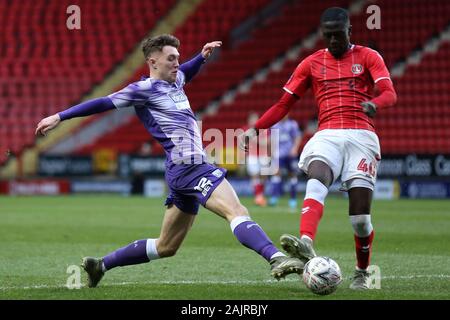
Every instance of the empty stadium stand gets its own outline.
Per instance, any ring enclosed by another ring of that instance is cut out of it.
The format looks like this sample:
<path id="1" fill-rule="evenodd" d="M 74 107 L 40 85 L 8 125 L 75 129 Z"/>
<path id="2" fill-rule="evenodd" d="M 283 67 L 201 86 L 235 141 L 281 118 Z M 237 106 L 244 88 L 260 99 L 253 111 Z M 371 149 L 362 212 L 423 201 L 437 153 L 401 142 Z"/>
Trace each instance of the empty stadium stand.
<path id="1" fill-rule="evenodd" d="M 19 154 L 22 149 L 35 143 L 34 130 L 37 123 L 41 118 L 79 102 L 82 96 L 88 92 L 106 76 L 139 42 L 176 1 L 170 0 L 140 1 L 141 0 L 119 1 L 99 0 L 95 1 L 81 0 L 77 1 L 81 14 L 81 30 L 68 30 L 66 21 L 70 15 L 65 11 L 74 1 L 62 0 L 60 1 L 0 1 L 0 40 L 2 44 L 0 50 L 1 63 L 0 68 L 0 130 L 1 134 L 0 151 L 10 150 L 14 154 Z"/>
<path id="2" fill-rule="evenodd" d="M 0 42 L 0 56 L 2 60 L 0 67 L 0 152 L 10 151 L 18 155 L 23 148 L 34 144 L 34 128 L 39 119 L 80 101 L 82 97 L 103 80 L 140 42 L 149 31 L 174 5 L 175 0 L 140 1 L 136 0 L 114 2 L 106 0 L 91 1 L 78 0 L 83 16 L 81 30 L 67 30 L 65 8 L 71 4 L 69 0 L 56 1 L 0 1 Z M 268 18 L 258 20 L 249 33 L 243 34 L 240 42 L 231 42 L 232 32 L 272 2 L 268 0 L 226 1 L 204 0 L 175 34 L 183 42 L 180 50 L 183 61 L 197 53 L 205 42 L 219 39 L 224 41 L 224 46 L 186 88 L 193 110 L 203 112 L 209 103 L 218 99 L 281 57 L 291 48 L 316 31 L 321 10 L 332 5 L 346 6 L 350 1 L 285 1 L 281 10 Z M 435 52 L 426 52 L 417 64 L 408 64 L 402 74 L 394 78 L 399 99 L 397 106 L 379 113 L 375 121 L 384 153 L 447 153 L 450 148 L 450 43 L 443 41 Z M 367 14 L 364 10 L 352 17 L 352 42 L 370 46 L 379 51 L 390 69 L 422 49 L 428 40 L 439 35 L 450 23 L 450 2 L 443 0 L 410 0 L 407 7 L 400 1 L 379 0 L 367 2 L 378 5 L 382 11 L 381 30 L 368 30 L 366 24 Z M 231 103 L 221 103 L 218 114 L 207 115 L 203 119 L 203 128 L 236 128 L 244 125 L 250 111 L 262 113 L 281 96 L 283 85 L 302 58 L 322 47 L 320 42 L 313 48 L 302 51 L 295 61 L 286 60 L 280 70 L 270 70 L 266 77 L 254 83 L 249 91 L 238 93 Z M 120 152 L 136 152 L 143 143 L 151 139 L 137 118 L 133 118 L 124 125 L 88 145 L 81 146 L 75 153 L 88 154 L 99 148 L 110 148 Z M 294 108 L 292 115 L 303 127 L 316 113 L 315 101 L 309 92 Z M 148 72 L 144 64 L 127 82 L 136 80 Z M 153 140 L 153 151 L 157 153 L 163 152 Z M 0 166 L 6 159 L 0 156 Z"/>
<path id="3" fill-rule="evenodd" d="M 325 1 L 298 1 L 286 6 L 279 16 L 275 16 L 253 31 L 250 38 L 237 46 L 222 50 L 219 60 L 207 66 L 203 72 L 187 86 L 192 108 L 197 111 L 230 89 L 234 87 L 261 68 L 266 66 L 295 43 L 316 30 L 318 18 L 322 10 L 332 4 Z M 449 5 L 444 1 L 435 0 L 431 5 L 417 0 L 412 7 L 407 9 L 408 17 L 397 3 L 390 1 L 376 1 L 383 11 L 382 29 L 368 32 L 365 23 L 368 15 L 364 12 L 352 17 L 353 32 L 352 39 L 355 43 L 371 46 L 380 51 L 389 67 L 404 59 L 415 50 L 420 49 L 428 39 L 442 31 L 448 23 Z M 429 119 L 420 115 L 425 112 L 431 120 L 437 117 L 427 110 L 433 110 L 435 103 L 447 104 L 445 96 L 439 95 L 439 91 L 427 94 L 417 98 L 415 93 L 402 87 L 412 88 L 405 83 L 413 83 L 417 78 L 408 74 L 421 74 L 412 67 L 407 69 L 405 76 L 395 80 L 399 96 L 399 103 L 394 109 L 381 111 L 377 120 L 377 126 L 385 153 L 408 152 L 418 146 L 411 140 L 421 141 L 416 152 L 427 153 L 445 151 L 445 143 L 436 141 L 447 141 L 446 136 L 433 137 L 429 134 L 418 137 L 422 129 L 410 133 L 410 129 L 399 130 L 403 125 L 403 119 Z M 214 128 L 234 128 L 244 126 L 249 111 L 257 111 L 261 113 L 277 100 L 281 93 L 281 89 L 300 59 L 313 51 L 322 47 L 320 42 L 314 49 L 302 52 L 302 56 L 296 61 L 290 61 L 283 66 L 282 70 L 271 72 L 267 78 L 253 86 L 249 92 L 238 94 L 232 103 L 220 105 L 219 114 L 203 117 L 203 129 Z M 101 145 L 111 146 L 120 144 L 128 149 L 137 149 L 142 142 L 148 140 L 146 132 L 140 128 L 140 122 L 135 118 L 124 128 L 104 137 L 81 151 L 87 154 Z M 308 94 L 295 107 L 293 116 L 303 127 L 316 113 L 316 106 L 312 95 Z M 446 67 L 445 52 L 427 56 L 423 61 L 424 71 L 432 60 L 438 70 Z M 423 107 L 414 107 L 408 116 L 398 117 L 398 112 L 407 107 L 403 101 L 409 99 L 404 96 L 413 97 Z M 431 83 L 438 83 L 441 90 L 450 83 L 441 77 L 445 74 L 428 71 Z M 404 21 L 405 28 L 399 26 L 399 21 Z M 155 143 L 155 152 L 162 152 Z M 132 143 L 118 142 L 127 139 Z M 440 121 L 444 121 L 445 117 L 439 117 Z M 390 136 L 394 131 L 397 136 Z M 141 134 L 142 140 L 137 139 Z"/>

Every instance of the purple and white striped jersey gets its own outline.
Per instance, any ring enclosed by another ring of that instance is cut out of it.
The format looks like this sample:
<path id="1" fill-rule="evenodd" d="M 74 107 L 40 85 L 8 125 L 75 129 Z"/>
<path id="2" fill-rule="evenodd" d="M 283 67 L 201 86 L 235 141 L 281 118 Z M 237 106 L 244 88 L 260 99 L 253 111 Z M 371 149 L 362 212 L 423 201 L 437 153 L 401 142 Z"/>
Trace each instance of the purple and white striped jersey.
<path id="1" fill-rule="evenodd" d="M 296 121 L 292 119 L 287 119 L 279 122 L 271 127 L 271 129 L 279 129 L 279 137 L 278 150 L 274 150 L 276 156 L 280 158 L 288 157 L 292 148 L 297 137 L 301 135 L 301 132 L 298 125 Z"/>
<path id="2" fill-rule="evenodd" d="M 164 148 L 169 163 L 180 164 L 182 163 L 189 164 L 206 162 L 206 156 L 203 150 L 202 141 L 199 128 L 195 117 L 183 88 L 185 84 L 185 74 L 179 69 L 176 80 L 173 84 L 163 80 L 148 78 L 132 83 L 123 89 L 108 96 L 117 108 L 134 107 L 137 115 L 147 130 Z"/>

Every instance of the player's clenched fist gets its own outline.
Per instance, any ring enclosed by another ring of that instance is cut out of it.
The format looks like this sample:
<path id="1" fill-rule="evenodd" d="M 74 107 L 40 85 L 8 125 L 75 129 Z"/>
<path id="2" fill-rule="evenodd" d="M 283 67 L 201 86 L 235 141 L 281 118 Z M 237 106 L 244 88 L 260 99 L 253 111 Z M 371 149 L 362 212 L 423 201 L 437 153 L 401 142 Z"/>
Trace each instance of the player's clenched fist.
<path id="1" fill-rule="evenodd" d="M 364 102 L 360 104 L 362 106 L 363 110 L 363 112 L 371 118 L 375 118 L 374 117 L 376 113 L 377 109 L 376 105 L 372 102 L 368 101 L 369 102 Z"/>
<path id="2" fill-rule="evenodd" d="M 222 41 L 214 41 L 204 45 L 204 46 L 201 53 L 204 59 L 208 59 L 211 54 L 216 47 L 220 47 L 222 45 Z"/>
<path id="3" fill-rule="evenodd" d="M 253 128 L 248 128 L 243 134 L 238 137 L 238 140 L 239 148 L 247 152 L 249 148 L 249 144 L 251 139 L 255 138 L 258 134 L 258 132 L 257 130 Z"/>
<path id="4" fill-rule="evenodd" d="M 59 124 L 61 120 L 59 115 L 55 113 L 55 115 L 50 116 L 41 120 L 38 124 L 35 133 L 36 135 L 40 135 L 45 136 L 47 131 L 48 131 L 54 128 Z"/>

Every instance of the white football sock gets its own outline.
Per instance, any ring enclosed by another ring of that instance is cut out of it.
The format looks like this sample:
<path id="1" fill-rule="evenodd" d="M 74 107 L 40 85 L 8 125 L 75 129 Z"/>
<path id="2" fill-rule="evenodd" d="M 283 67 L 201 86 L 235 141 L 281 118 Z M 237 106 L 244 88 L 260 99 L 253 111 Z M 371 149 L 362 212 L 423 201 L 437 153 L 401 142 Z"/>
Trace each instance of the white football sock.
<path id="1" fill-rule="evenodd" d="M 234 233 L 235 228 L 240 224 L 247 221 L 252 221 L 252 219 L 248 216 L 236 216 L 235 219 L 234 217 L 230 223 L 230 227 L 233 233 Z"/>
<path id="2" fill-rule="evenodd" d="M 156 244 L 156 240 L 158 239 L 147 239 L 146 246 L 146 252 L 148 257 L 150 261 L 153 260 L 159 259 L 160 257 L 157 251 Z"/>
<path id="3" fill-rule="evenodd" d="M 285 254 L 279 251 L 275 253 L 270 257 L 270 261 L 271 260 L 276 257 L 281 257 L 286 256 Z"/>
<path id="4" fill-rule="evenodd" d="M 307 182 L 306 191 L 304 199 L 313 199 L 317 201 L 323 205 L 326 197 L 328 193 L 328 188 L 322 183 L 319 180 L 315 179 L 309 179 Z"/>
<path id="5" fill-rule="evenodd" d="M 369 214 L 363 214 L 359 215 L 351 215 L 350 218 L 351 223 L 354 230 L 355 235 L 361 238 L 364 238 L 369 236 L 373 230 L 373 227 L 371 223 L 371 215 Z"/>

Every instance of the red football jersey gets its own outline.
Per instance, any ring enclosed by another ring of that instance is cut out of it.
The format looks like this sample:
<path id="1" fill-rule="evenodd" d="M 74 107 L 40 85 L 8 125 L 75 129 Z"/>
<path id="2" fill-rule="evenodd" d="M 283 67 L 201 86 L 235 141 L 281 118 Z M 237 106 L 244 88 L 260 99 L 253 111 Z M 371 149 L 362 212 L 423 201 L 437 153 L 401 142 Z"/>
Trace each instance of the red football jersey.
<path id="1" fill-rule="evenodd" d="M 381 56 L 376 51 L 366 47 L 353 45 L 339 60 L 332 56 L 328 49 L 319 50 L 306 58 L 299 64 L 293 74 L 284 86 L 284 90 L 301 97 L 310 86 L 311 86 L 319 108 L 319 130 L 328 129 L 364 129 L 374 131 L 373 120 L 364 113 L 360 104 L 373 98 L 374 83 L 382 79 L 390 79 L 390 75 Z"/>

